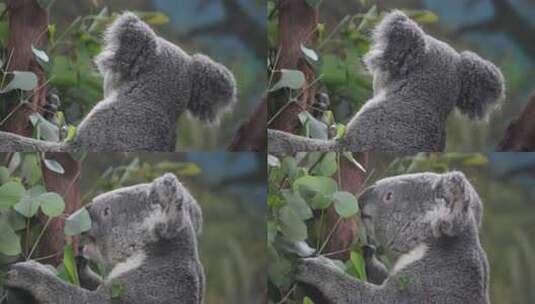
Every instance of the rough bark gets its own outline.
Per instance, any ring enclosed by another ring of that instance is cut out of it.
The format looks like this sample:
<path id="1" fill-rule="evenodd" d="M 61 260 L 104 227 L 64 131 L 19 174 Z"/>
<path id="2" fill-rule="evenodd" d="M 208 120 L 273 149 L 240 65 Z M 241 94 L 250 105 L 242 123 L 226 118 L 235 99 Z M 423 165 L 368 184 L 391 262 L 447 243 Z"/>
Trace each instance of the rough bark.
<path id="1" fill-rule="evenodd" d="M 512 121 L 509 125 L 504 136 L 497 146 L 497 151 L 502 152 L 531 152 L 535 151 L 535 91 L 531 95 L 527 104 L 522 111 L 519 117 Z"/>
<path id="2" fill-rule="evenodd" d="M 279 10 L 279 57 L 276 67 L 277 70 L 284 69 L 299 70 L 304 73 L 306 80 L 303 91 L 297 103 L 292 104 L 285 108 L 272 122 L 268 127 L 295 134 L 299 125 L 298 114 L 304 110 L 308 110 L 314 102 L 314 98 L 316 89 L 313 83 L 315 76 L 314 71 L 306 61 L 300 47 L 302 44 L 306 46 L 313 46 L 316 42 L 317 36 L 315 31 L 319 20 L 319 12 L 307 4 L 305 0 L 282 1 Z M 280 92 L 270 93 L 268 104 L 273 110 L 268 111 L 272 114 L 288 102 L 288 95 Z"/>

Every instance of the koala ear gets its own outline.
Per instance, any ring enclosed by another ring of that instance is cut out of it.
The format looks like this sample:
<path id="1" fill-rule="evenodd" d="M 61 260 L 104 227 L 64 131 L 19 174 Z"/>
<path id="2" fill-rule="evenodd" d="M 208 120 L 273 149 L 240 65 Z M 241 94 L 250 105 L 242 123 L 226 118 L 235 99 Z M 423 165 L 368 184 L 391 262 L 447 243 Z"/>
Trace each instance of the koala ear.
<path id="1" fill-rule="evenodd" d="M 374 30 L 372 47 L 365 57 L 364 61 L 369 71 L 373 73 L 377 69 L 389 72 L 393 77 L 405 75 L 416 66 L 421 63 L 420 57 L 425 53 L 426 47 L 425 34 L 417 24 L 400 11 L 394 11 L 387 14 Z"/>
<path id="2" fill-rule="evenodd" d="M 452 172 L 440 176 L 439 180 L 434 184 L 433 189 L 437 205 L 436 209 L 430 212 L 428 216 L 433 234 L 436 237 L 447 236 L 451 237 L 459 234 L 472 224 L 474 219 L 478 227 L 481 221 L 482 207 L 481 202 L 475 191 L 462 172 Z"/>
<path id="3" fill-rule="evenodd" d="M 132 13 L 127 12 L 120 15 L 108 28 L 105 34 L 104 41 L 105 46 L 103 52 L 98 55 L 95 61 L 102 75 L 108 71 L 118 73 L 121 78 L 129 79 L 135 77 L 147 66 L 148 59 L 156 53 L 157 47 L 157 36 L 149 26 Z"/>
<path id="4" fill-rule="evenodd" d="M 154 228 L 157 235 L 162 238 L 172 238 L 176 236 L 183 226 L 184 216 L 184 198 L 182 194 L 182 186 L 174 174 L 167 173 L 153 181 L 151 190 L 151 194 L 153 198 L 153 203 L 157 204 L 159 208 L 156 208 L 159 218 L 155 223 Z"/>
<path id="5" fill-rule="evenodd" d="M 188 104 L 188 109 L 190 113 L 199 119 L 205 122 L 213 122 L 217 123 L 221 114 L 231 109 L 236 100 L 236 83 L 233 74 L 224 66 L 213 61 L 208 57 L 200 54 L 192 55 L 191 73 L 192 91 L 190 100 Z"/>
<path id="6" fill-rule="evenodd" d="M 473 119 L 485 119 L 491 111 L 500 106 L 501 102 L 505 99 L 505 83 L 504 78 L 500 70 L 492 63 L 483 59 L 474 53 L 466 51 L 460 54 L 461 58 L 459 65 L 461 84 L 461 89 L 460 96 L 457 102 L 457 106 L 461 112 Z"/>

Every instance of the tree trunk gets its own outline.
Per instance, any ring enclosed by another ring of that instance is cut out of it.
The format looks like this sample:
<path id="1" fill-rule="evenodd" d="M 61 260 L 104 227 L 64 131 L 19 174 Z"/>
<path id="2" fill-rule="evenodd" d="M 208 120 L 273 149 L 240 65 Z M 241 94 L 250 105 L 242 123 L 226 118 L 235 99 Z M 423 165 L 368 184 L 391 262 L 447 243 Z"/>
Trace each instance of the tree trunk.
<path id="1" fill-rule="evenodd" d="M 6 121 L 5 130 L 25 136 L 31 136 L 33 130 L 29 120 L 29 115 L 36 112 L 42 112 L 42 108 L 46 103 L 46 74 L 35 58 L 31 49 L 32 45 L 37 48 L 44 48 L 48 40 L 49 12 L 41 7 L 36 0 L 6 0 L 6 8 L 9 19 L 9 37 L 7 48 L 10 59 L 6 70 L 11 71 L 17 70 L 24 71 L 30 71 L 36 74 L 38 78 L 38 87 L 32 92 L 31 99 L 26 105 L 12 109 L 16 112 Z M 63 196 L 66 206 L 65 212 L 70 213 L 80 207 L 79 190 L 80 162 L 76 161 L 68 153 L 48 153 L 46 157 L 57 161 L 65 168 L 65 173 L 60 175 L 49 170 L 44 166 L 42 168 L 44 183 L 47 190 L 54 191 Z M 63 219 L 53 219 L 44 234 L 36 251 L 36 257 L 54 256 L 41 262 L 57 265 L 61 262 L 64 244 Z M 48 218 L 41 213 L 37 218 L 44 224 Z"/>
<path id="2" fill-rule="evenodd" d="M 282 1 L 279 10 L 279 58 L 275 68 L 278 70 L 282 69 L 299 70 L 304 73 L 306 81 L 303 87 L 303 92 L 297 102 L 290 105 L 283 110 L 273 121 L 269 127 L 295 134 L 299 125 L 298 114 L 304 110 L 308 110 L 314 102 L 314 98 L 316 89 L 313 83 L 315 79 L 315 74 L 313 69 L 306 61 L 301 50 L 301 45 L 310 46 L 316 45 L 317 37 L 316 30 L 319 19 L 319 14 L 318 10 L 313 8 L 304 0 L 295 0 L 291 1 Z M 280 91 L 270 94 L 268 104 L 275 109 L 279 109 L 288 102 L 288 96 Z M 271 114 L 276 111 L 269 110 Z"/>
<path id="3" fill-rule="evenodd" d="M 229 151 L 234 152 L 244 151 L 265 152 L 267 148 L 267 135 L 266 131 L 267 113 L 267 97 L 263 97 L 262 100 L 247 120 L 240 127 L 236 133 L 234 138 L 228 149 Z"/>

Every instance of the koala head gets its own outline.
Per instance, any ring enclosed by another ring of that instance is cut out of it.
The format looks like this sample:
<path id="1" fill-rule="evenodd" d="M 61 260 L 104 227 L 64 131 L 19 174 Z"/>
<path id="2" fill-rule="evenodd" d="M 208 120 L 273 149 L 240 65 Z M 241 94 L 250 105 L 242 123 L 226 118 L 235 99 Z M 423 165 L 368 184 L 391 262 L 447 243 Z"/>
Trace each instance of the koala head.
<path id="1" fill-rule="evenodd" d="M 103 51 L 96 58 L 96 64 L 104 79 L 104 90 L 105 96 L 123 84 L 133 81 L 151 88 L 176 100 L 177 108 L 185 109 L 198 118 L 207 122 L 217 122 L 219 115 L 232 107 L 236 100 L 236 84 L 233 74 L 224 66 L 201 54 L 190 56 L 179 47 L 156 35 L 154 31 L 145 23 L 132 13 L 127 12 L 120 15 L 108 28 L 105 35 Z"/>
<path id="2" fill-rule="evenodd" d="M 420 98 L 427 95 L 429 99 L 436 99 L 442 107 L 446 106 L 450 109 L 457 108 L 472 119 L 485 119 L 489 113 L 501 103 L 505 95 L 505 88 L 504 79 L 499 69 L 490 62 L 483 59 L 474 53 L 468 51 L 459 53 L 447 44 L 428 35 L 413 21 L 400 11 L 394 11 L 387 14 L 374 30 L 372 40 L 372 47 L 365 57 L 364 61 L 368 69 L 374 76 L 374 91 L 381 90 L 393 83 L 401 81 L 417 83 L 415 96 Z"/>
<path id="3" fill-rule="evenodd" d="M 92 221 L 92 228 L 85 235 L 88 243 L 84 248 L 84 254 L 93 260 L 100 260 L 110 267 L 143 250 L 146 245 L 161 241 L 167 241 L 176 237 L 183 232 L 187 232 L 186 228 L 191 225 L 192 229 L 200 233 L 201 219 L 200 208 L 192 197 L 174 175 L 168 173 L 148 184 L 141 184 L 123 188 L 99 195 L 92 202 L 86 206 Z"/>
<path id="4" fill-rule="evenodd" d="M 359 204 L 361 208 L 361 216 L 369 238 L 374 245 L 384 249 L 388 255 L 395 257 L 408 252 L 422 243 L 431 244 L 440 238 L 454 237 L 463 233 L 468 229 L 478 229 L 481 223 L 482 211 L 482 204 L 477 194 L 462 172 L 452 172 L 444 174 L 426 173 L 403 175 L 383 179 L 366 189 L 359 197 Z"/>

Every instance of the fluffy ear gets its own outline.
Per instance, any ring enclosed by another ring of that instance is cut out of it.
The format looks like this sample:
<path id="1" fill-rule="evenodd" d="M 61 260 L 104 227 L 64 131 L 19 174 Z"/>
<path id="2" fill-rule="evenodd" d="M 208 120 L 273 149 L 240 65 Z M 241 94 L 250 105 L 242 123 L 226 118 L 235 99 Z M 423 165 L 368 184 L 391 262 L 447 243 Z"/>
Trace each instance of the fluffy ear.
<path id="1" fill-rule="evenodd" d="M 155 221 L 154 228 L 156 234 L 162 238 L 167 239 L 175 237 L 183 227 L 185 218 L 184 209 L 188 207 L 185 206 L 183 193 L 182 190 L 183 187 L 174 174 L 167 173 L 153 181 L 151 191 L 151 195 L 155 204 L 157 204 L 156 211 L 158 220 Z"/>
<path id="2" fill-rule="evenodd" d="M 462 172 L 451 172 L 441 176 L 434 186 L 435 199 L 437 203 L 436 209 L 432 213 L 432 215 L 429 219 L 434 237 L 447 236 L 456 236 L 466 229 L 471 225 L 480 225 L 482 213 L 482 204 L 477 194 Z"/>
<path id="3" fill-rule="evenodd" d="M 191 98 L 188 104 L 188 109 L 191 114 L 203 121 L 208 122 L 218 122 L 219 116 L 224 112 L 231 109 L 236 100 L 236 83 L 233 74 L 224 66 L 213 61 L 208 57 L 200 54 L 192 55 L 191 73 L 192 81 L 192 93 Z"/>
<path id="4" fill-rule="evenodd" d="M 109 71 L 119 74 L 120 78 L 130 79 L 135 77 L 146 67 L 150 57 L 155 55 L 157 48 L 157 36 L 149 26 L 132 13 L 127 12 L 120 15 L 108 28 L 105 34 L 104 41 L 104 50 L 97 57 L 95 61 L 100 72 L 104 74 Z"/>
<path id="5" fill-rule="evenodd" d="M 457 107 L 466 115 L 473 119 L 485 119 L 494 108 L 498 107 L 505 98 L 505 83 L 504 78 L 500 70 L 492 63 L 483 59 L 474 53 L 466 51 L 461 53 L 461 59 L 459 65 L 461 84 L 461 89 L 460 96 L 457 102 Z"/>
<path id="6" fill-rule="evenodd" d="M 394 11 L 387 14 L 374 30 L 372 47 L 365 57 L 364 61 L 369 71 L 373 73 L 378 69 L 388 72 L 393 76 L 398 76 L 405 75 L 415 66 L 421 63 L 420 57 L 425 53 L 426 47 L 425 34 L 419 26 L 400 11 Z"/>

